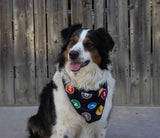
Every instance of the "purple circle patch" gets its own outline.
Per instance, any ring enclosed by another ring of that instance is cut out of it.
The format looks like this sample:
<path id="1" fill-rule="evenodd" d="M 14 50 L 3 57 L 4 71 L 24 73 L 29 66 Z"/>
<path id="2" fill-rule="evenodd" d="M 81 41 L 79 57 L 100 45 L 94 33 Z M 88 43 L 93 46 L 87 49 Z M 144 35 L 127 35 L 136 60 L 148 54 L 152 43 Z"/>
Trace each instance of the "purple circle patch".
<path id="1" fill-rule="evenodd" d="M 83 112 L 82 115 L 85 119 L 86 121 L 90 121 L 91 119 L 91 114 L 87 112 Z"/>
<path id="2" fill-rule="evenodd" d="M 86 99 L 90 99 L 92 96 L 92 94 L 91 93 L 81 92 L 81 94 L 82 98 Z"/>

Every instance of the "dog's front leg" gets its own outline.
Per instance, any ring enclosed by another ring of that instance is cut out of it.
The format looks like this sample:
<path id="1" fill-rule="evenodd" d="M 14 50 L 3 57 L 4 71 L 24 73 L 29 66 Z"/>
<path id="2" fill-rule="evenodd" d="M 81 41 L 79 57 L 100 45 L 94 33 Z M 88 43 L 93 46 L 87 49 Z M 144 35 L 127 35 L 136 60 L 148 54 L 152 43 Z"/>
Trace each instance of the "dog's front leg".
<path id="1" fill-rule="evenodd" d="M 69 129 L 66 130 L 64 126 L 62 129 L 62 126 L 58 128 L 54 128 L 53 131 L 53 133 L 51 137 L 49 138 L 79 138 L 79 132 L 81 131 L 77 132 L 74 130 L 67 130 Z"/>
<path id="2" fill-rule="evenodd" d="M 107 127 L 101 127 L 103 126 L 99 127 L 96 127 L 95 132 L 94 130 L 95 134 L 95 138 L 105 138 L 106 136 L 107 131 Z"/>
<path id="3" fill-rule="evenodd" d="M 72 134 L 65 134 L 67 133 L 63 134 L 62 133 L 60 134 L 54 134 L 49 138 L 79 138 L 78 134 L 77 136 L 73 136 Z"/>

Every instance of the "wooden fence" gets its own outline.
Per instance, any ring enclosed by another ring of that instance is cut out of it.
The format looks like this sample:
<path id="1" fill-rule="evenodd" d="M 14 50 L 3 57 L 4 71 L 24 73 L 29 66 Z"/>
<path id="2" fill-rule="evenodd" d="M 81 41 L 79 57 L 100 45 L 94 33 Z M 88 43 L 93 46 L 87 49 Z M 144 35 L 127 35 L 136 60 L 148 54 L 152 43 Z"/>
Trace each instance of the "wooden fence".
<path id="1" fill-rule="evenodd" d="M 112 53 L 113 65 L 113 73 L 116 80 L 116 85 L 114 101 L 115 105 L 160 105 L 160 0 L 0 0 L 0 105 L 34 105 L 38 103 L 38 97 L 44 85 L 51 79 L 55 69 L 54 64 L 61 47 L 60 32 L 61 29 L 75 23 L 82 23 L 84 27 L 94 28 L 103 27 L 108 28 L 109 33 L 111 34 L 115 42 L 115 47 Z"/>

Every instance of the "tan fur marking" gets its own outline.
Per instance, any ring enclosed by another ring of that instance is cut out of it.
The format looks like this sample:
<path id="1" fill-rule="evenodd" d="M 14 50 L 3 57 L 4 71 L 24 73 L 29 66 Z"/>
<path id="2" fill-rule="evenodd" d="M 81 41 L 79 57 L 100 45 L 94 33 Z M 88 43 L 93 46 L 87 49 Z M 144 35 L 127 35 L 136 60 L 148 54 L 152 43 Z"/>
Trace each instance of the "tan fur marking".
<path id="1" fill-rule="evenodd" d="M 85 38 L 83 42 L 85 44 L 94 44 L 89 38 Z"/>
<path id="2" fill-rule="evenodd" d="M 85 38 L 83 42 L 85 46 L 86 43 L 86 51 L 87 49 L 90 53 L 92 59 L 94 63 L 95 63 L 99 65 L 101 64 L 101 60 L 102 60 L 100 55 L 98 51 L 95 49 L 94 48 L 94 44 L 89 38 Z M 88 45 L 88 46 L 87 47 L 87 45 Z"/>
<path id="3" fill-rule="evenodd" d="M 64 66 L 65 65 L 68 59 L 68 54 L 70 49 L 69 45 L 68 45 L 66 50 L 63 52 L 63 56 L 65 60 L 64 62 Z"/>
<path id="4" fill-rule="evenodd" d="M 71 47 L 78 42 L 78 38 L 79 37 L 75 36 L 74 37 L 70 39 L 70 47 Z"/>
<path id="5" fill-rule="evenodd" d="M 78 41 L 78 37 L 76 36 L 74 36 L 73 39 L 76 44 Z"/>
<path id="6" fill-rule="evenodd" d="M 89 50 L 90 51 L 94 49 L 94 44 L 89 38 L 85 38 L 83 42 L 84 46 L 85 46 L 85 50 Z"/>
<path id="7" fill-rule="evenodd" d="M 95 63 L 99 65 L 101 64 L 101 60 L 102 60 L 100 55 L 98 51 L 96 50 L 92 51 L 91 50 L 90 54 L 93 61 Z"/>

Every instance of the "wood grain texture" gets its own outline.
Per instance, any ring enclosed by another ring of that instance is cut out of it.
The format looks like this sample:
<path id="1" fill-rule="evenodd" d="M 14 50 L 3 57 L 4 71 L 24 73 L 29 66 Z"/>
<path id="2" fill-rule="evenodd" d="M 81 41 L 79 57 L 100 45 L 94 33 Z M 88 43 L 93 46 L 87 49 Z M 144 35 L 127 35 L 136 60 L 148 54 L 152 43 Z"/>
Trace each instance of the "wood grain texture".
<path id="1" fill-rule="evenodd" d="M 95 14 L 94 19 L 95 25 L 95 29 L 102 27 L 106 28 L 106 20 L 105 5 L 105 0 L 95 0 L 94 3 L 94 16 Z"/>
<path id="2" fill-rule="evenodd" d="M 14 104 L 14 79 L 13 64 L 14 60 L 13 55 L 12 34 L 12 23 L 11 18 L 12 20 L 11 13 L 11 1 L 9 0 L 1 0 L 0 3 L 0 105 L 9 105 Z"/>
<path id="3" fill-rule="evenodd" d="M 74 24 L 81 23 L 83 27 L 87 28 L 91 28 L 92 30 L 92 0 L 71 0 L 71 23 Z"/>
<path id="4" fill-rule="evenodd" d="M 56 61 L 62 45 L 61 40 L 60 31 L 64 28 L 71 24 L 82 23 L 83 27 L 92 28 L 96 29 L 100 27 L 108 28 L 108 31 L 114 39 L 115 45 L 113 52 L 111 54 L 113 66 L 113 75 L 116 80 L 116 84 L 114 100 L 114 105 L 160 105 L 160 0 L 130 0 L 128 5 L 128 0 L 48 0 L 1 0 L 0 3 L 0 105 L 33 105 L 37 104 L 38 96 L 46 83 L 51 80 L 56 69 Z M 68 5 L 71 10 L 71 16 L 68 12 Z M 12 13 L 13 15 L 13 28 L 12 25 Z M 71 23 L 70 21 L 69 17 L 71 17 Z M 12 11 L 12 5 L 13 7 L 13 14 Z"/>
<path id="5" fill-rule="evenodd" d="M 36 57 L 35 62 L 36 60 L 36 93 L 38 97 L 46 83 L 47 83 L 47 62 L 46 39 L 46 24 L 45 7 L 45 0 L 34 0 L 34 17 L 35 35 L 35 43 Z"/>
<path id="6" fill-rule="evenodd" d="M 128 104 L 129 102 L 129 90 L 130 92 L 129 85 L 130 87 L 129 79 L 130 81 L 129 74 L 129 45 L 128 26 L 128 2 L 123 0 L 119 0 L 118 2 L 115 0 L 108 0 L 107 3 L 108 7 L 108 11 L 107 15 L 108 19 L 108 30 L 112 37 L 113 37 L 115 44 L 115 45 L 114 49 L 112 53 L 113 67 L 113 75 L 116 80 L 116 86 L 115 91 L 114 104 L 119 105 L 124 104 Z"/>
<path id="7" fill-rule="evenodd" d="M 160 105 L 160 2 L 159 0 L 159 4 L 157 0 L 153 0 L 153 6 L 152 21 L 152 25 L 153 25 L 152 29 L 153 41 L 152 40 L 153 48 L 153 86 L 152 101 L 154 105 Z"/>
<path id="8" fill-rule="evenodd" d="M 151 100 L 151 78 L 150 80 L 151 74 L 151 66 L 150 68 L 151 62 L 151 57 L 150 53 L 151 49 L 151 21 L 150 4 L 150 0 L 130 0 L 131 9 L 130 12 L 130 22 L 131 28 L 130 32 L 131 46 L 131 85 L 130 98 L 131 104 L 150 104 Z"/>
<path id="9" fill-rule="evenodd" d="M 55 65 L 57 58 L 58 54 L 60 53 L 61 45 L 61 39 L 60 32 L 63 28 L 68 27 L 68 1 L 66 0 L 47 0 L 47 7 L 48 11 L 47 20 L 47 29 L 48 35 L 47 33 L 48 39 L 48 66 L 49 76 L 50 80 L 52 78 L 56 68 Z"/>
<path id="10" fill-rule="evenodd" d="M 35 63 L 34 54 L 35 50 L 34 49 L 34 42 L 33 15 L 33 1 L 29 0 L 24 0 L 18 1 L 20 0 L 14 0 L 13 2 L 13 6 L 14 26 L 14 30 L 15 50 L 15 58 L 16 76 L 15 80 L 16 100 L 16 104 L 34 104 L 35 102 Z"/>

